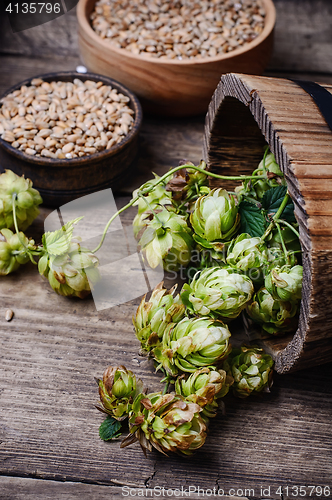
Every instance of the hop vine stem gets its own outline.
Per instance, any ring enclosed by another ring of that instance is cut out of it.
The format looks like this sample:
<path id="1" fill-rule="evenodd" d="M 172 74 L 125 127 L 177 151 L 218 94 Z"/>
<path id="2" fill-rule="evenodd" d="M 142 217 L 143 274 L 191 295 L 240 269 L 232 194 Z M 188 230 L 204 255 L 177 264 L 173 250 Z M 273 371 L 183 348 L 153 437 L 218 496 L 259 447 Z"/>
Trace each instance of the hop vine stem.
<path id="1" fill-rule="evenodd" d="M 273 218 L 270 224 L 261 238 L 261 241 L 264 241 L 268 236 L 271 232 L 272 230 L 275 226 L 276 222 L 282 214 L 289 201 L 290 197 L 288 191 L 287 192 L 283 200 Z"/>
<path id="2" fill-rule="evenodd" d="M 16 205 L 17 193 L 12 193 L 12 197 L 13 217 L 14 225 L 17 236 L 19 240 L 19 241 L 25 250 L 30 259 L 33 264 L 37 265 L 37 264 L 34 259 L 32 253 L 25 243 L 21 238 L 20 232 L 18 226 L 16 212 Z"/>
<path id="3" fill-rule="evenodd" d="M 222 180 L 236 180 L 240 181 L 252 179 L 266 179 L 266 174 L 261 176 L 253 175 L 229 176 L 216 174 L 208 171 L 200 167 L 190 164 L 186 164 L 174 168 L 159 178 L 157 182 L 153 185 L 139 191 L 136 197 L 134 198 L 127 204 L 115 213 L 109 220 L 106 225 L 100 242 L 96 248 L 91 252 L 96 253 L 100 249 L 105 239 L 108 230 L 113 220 L 123 212 L 132 206 L 143 196 L 151 191 L 159 184 L 163 182 L 170 177 L 175 173 L 180 170 L 184 168 L 188 168 L 193 169 L 208 176 Z M 281 215 L 282 211 L 278 216 Z"/>
<path id="4" fill-rule="evenodd" d="M 294 234 L 299 238 L 300 238 L 300 234 L 299 233 L 291 224 L 286 221 L 282 219 L 276 219 L 275 222 L 281 224 L 285 225 L 286 226 L 293 231 Z"/>
<path id="5" fill-rule="evenodd" d="M 275 222 L 278 232 L 281 242 L 282 247 L 285 257 L 286 260 L 289 264 L 289 257 L 288 253 L 284 240 L 280 226 L 280 224 L 279 223 L 275 221 Z"/>

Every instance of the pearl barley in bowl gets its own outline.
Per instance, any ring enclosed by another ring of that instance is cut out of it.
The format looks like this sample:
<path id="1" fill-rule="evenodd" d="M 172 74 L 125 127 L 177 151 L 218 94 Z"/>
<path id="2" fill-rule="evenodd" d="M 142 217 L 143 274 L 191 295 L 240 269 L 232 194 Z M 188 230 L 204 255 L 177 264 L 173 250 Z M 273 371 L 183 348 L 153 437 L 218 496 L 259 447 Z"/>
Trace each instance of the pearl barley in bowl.
<path id="1" fill-rule="evenodd" d="M 199 2 L 191 0 L 124 0 L 79 0 L 77 13 L 79 25 L 79 41 L 82 58 L 88 68 L 113 77 L 125 84 L 138 95 L 145 109 L 156 114 L 173 115 L 192 115 L 205 112 L 212 95 L 223 73 L 234 72 L 261 74 L 268 62 L 272 48 L 272 38 L 275 21 L 275 9 L 271 0 L 203 0 Z"/>

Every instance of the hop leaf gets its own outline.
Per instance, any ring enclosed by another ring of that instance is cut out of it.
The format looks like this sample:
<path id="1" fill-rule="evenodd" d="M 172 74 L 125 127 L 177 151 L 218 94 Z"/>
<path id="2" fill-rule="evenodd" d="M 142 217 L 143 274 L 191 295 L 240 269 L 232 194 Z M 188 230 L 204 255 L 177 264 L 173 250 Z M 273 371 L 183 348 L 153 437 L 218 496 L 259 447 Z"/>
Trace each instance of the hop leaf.
<path id="1" fill-rule="evenodd" d="M 248 233 L 252 237 L 259 237 L 263 235 L 266 228 L 266 222 L 261 210 L 258 206 L 243 199 L 239 205 L 239 213 L 241 217 L 240 233 Z"/>
<path id="2" fill-rule="evenodd" d="M 262 205 L 268 215 L 272 216 L 276 213 L 280 206 L 287 192 L 287 186 L 279 186 L 270 189 L 266 191 L 262 199 Z M 281 217 L 282 218 L 290 223 L 295 223 L 296 221 L 294 214 L 294 206 L 292 200 L 290 199 L 283 211 Z"/>
<path id="3" fill-rule="evenodd" d="M 121 422 L 113 418 L 112 416 L 108 415 L 99 428 L 99 435 L 102 440 L 107 441 L 114 439 L 119 437 L 122 433 L 120 430 L 122 426 Z"/>
<path id="4" fill-rule="evenodd" d="M 65 254 L 68 252 L 73 235 L 74 225 L 84 217 L 80 217 L 66 223 L 61 229 L 56 231 L 43 233 L 42 241 L 43 245 L 48 254 L 56 256 Z"/>

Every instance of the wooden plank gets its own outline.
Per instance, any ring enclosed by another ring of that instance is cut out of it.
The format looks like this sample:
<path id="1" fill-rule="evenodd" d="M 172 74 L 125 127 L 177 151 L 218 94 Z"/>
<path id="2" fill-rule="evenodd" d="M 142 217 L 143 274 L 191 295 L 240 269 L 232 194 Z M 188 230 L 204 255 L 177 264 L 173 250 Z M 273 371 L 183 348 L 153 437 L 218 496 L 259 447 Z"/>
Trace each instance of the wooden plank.
<path id="1" fill-rule="evenodd" d="M 330 58 L 332 37 L 331 31 L 332 9 L 332 3 L 328 0 L 316 0 L 313 2 L 310 0 L 274 0 L 275 5 L 277 12 L 277 19 L 275 33 L 275 38 L 274 51 L 269 65 L 269 69 L 296 72 L 309 70 L 313 73 L 331 73 L 332 69 L 332 63 Z"/>
<path id="2" fill-rule="evenodd" d="M 57 55 L 53 56 L 51 62 L 49 58 L 44 57 L 33 57 L 2 55 L 0 57 L 1 67 L 0 90 L 0 96 L 11 87 L 24 80 L 36 76 L 36 75 L 60 71 L 74 71 L 80 63 L 80 60 L 78 56 L 59 57 Z"/>
<path id="3" fill-rule="evenodd" d="M 91 500 L 99 500 L 103 499 L 116 500 L 123 498 L 122 493 L 122 488 L 115 486 L 106 486 L 77 483 L 68 481 L 64 483 L 57 481 L 2 476 L 0 479 L 0 496 L 1 500 L 55 500 L 53 499 L 77 500 L 81 498 Z"/>
<path id="4" fill-rule="evenodd" d="M 0 17 L 0 51 L 2 54 L 21 55 L 26 55 L 35 57 L 42 56 L 64 56 L 78 57 L 78 40 L 77 31 L 76 8 L 62 16 L 39 26 L 16 33 L 12 32 L 6 13 Z"/>
<path id="5" fill-rule="evenodd" d="M 182 495 L 181 488 L 177 489 L 172 489 L 165 487 L 165 491 L 146 487 L 138 489 L 129 485 L 120 486 L 106 486 L 69 482 L 64 483 L 57 481 L 41 480 L 3 476 L 0 479 L 0 500 L 54 500 L 54 498 L 60 498 L 64 500 L 78 500 L 82 498 L 90 500 L 117 500 L 125 498 L 132 500 L 138 497 L 159 498 L 162 496 L 175 497 L 184 497 L 189 499 L 196 499 L 201 497 L 198 491 L 187 491 Z M 250 500 L 241 494 L 241 497 L 233 496 L 226 496 L 218 494 L 219 500 Z M 216 496 L 218 491 L 216 487 Z"/>

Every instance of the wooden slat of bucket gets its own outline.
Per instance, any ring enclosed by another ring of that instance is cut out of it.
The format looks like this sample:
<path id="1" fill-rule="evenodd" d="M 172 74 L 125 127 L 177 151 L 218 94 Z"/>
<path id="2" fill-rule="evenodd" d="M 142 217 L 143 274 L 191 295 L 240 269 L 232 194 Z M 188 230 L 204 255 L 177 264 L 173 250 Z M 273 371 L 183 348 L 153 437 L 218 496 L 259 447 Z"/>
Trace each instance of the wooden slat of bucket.
<path id="1" fill-rule="evenodd" d="M 332 133 L 312 98 L 294 82 L 282 79 L 233 74 L 224 75 L 212 98 L 206 120 L 204 156 L 211 171 L 235 175 L 251 173 L 261 160 L 263 144 L 268 143 L 286 177 L 289 191 L 295 206 L 295 214 L 299 223 L 304 266 L 303 295 L 298 330 L 294 335 L 278 338 L 273 337 L 261 341 L 265 347 L 274 357 L 277 369 L 280 373 L 330 361 L 332 353 L 332 281 L 330 274 L 332 263 Z M 231 190 L 238 183 L 214 180 L 210 181 L 212 187 L 221 185 Z M 332 93 L 332 85 L 324 86 Z"/>

